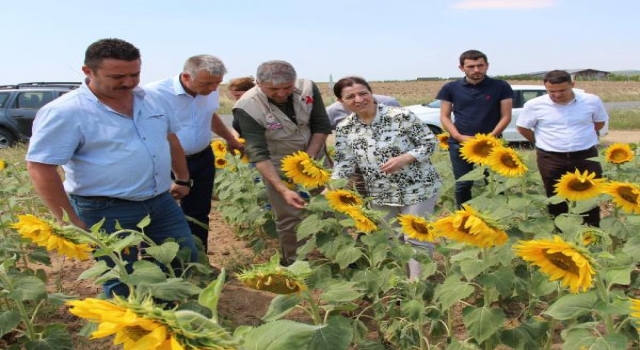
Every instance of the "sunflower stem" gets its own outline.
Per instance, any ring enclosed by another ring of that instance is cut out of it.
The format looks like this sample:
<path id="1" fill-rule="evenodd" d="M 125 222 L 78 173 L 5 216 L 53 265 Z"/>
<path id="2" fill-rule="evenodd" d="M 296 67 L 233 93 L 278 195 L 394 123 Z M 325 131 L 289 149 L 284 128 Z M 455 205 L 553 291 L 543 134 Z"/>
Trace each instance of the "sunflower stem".
<path id="1" fill-rule="evenodd" d="M 611 303 L 609 291 L 605 284 L 603 279 L 599 275 L 596 279 L 596 285 L 598 293 L 603 301 L 608 305 L 612 304 Z M 612 315 L 608 314 L 601 314 L 604 320 L 608 335 L 615 334 L 615 329 L 613 320 Z"/>
<path id="2" fill-rule="evenodd" d="M 37 334 L 35 330 L 34 324 L 32 323 L 26 308 L 23 302 L 19 298 L 15 298 L 14 300 L 21 318 L 22 322 L 26 328 L 27 334 L 29 340 L 36 340 Z M 10 293 L 14 291 L 15 286 L 5 272 L 4 266 L 0 270 L 0 281 Z"/>
<path id="3" fill-rule="evenodd" d="M 319 312 L 319 308 L 317 303 L 315 301 L 311 295 L 311 293 L 305 292 L 304 295 L 304 299 L 306 300 L 310 307 L 310 314 L 313 320 L 315 326 L 316 325 L 322 325 L 322 319 Z"/>
<path id="4" fill-rule="evenodd" d="M 485 283 L 482 287 L 483 291 L 484 307 L 489 307 L 491 303 L 491 301 L 489 292 L 489 288 Z M 482 262 L 482 272 L 486 274 L 487 265 L 487 261 L 486 261 L 488 254 L 489 256 L 488 248 L 484 247 L 481 252 L 482 256 L 481 258 Z"/>

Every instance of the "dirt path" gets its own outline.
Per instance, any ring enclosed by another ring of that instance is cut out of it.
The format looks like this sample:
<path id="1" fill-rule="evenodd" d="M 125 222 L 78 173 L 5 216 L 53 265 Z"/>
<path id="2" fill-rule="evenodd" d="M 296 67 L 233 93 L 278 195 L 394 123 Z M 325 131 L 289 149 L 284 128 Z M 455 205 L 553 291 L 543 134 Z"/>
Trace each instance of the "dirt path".
<path id="1" fill-rule="evenodd" d="M 601 139 L 602 144 L 604 145 L 617 142 L 622 143 L 635 143 L 640 142 L 640 130 L 611 130 L 606 136 Z"/>

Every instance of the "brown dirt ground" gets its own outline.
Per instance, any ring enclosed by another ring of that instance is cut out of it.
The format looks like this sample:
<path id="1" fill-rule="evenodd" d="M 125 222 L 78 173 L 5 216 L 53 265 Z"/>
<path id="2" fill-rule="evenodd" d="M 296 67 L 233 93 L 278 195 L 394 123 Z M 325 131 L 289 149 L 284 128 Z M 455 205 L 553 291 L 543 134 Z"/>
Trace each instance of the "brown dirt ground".
<path id="1" fill-rule="evenodd" d="M 222 321 L 230 326 L 243 325 L 260 325 L 260 319 L 265 313 L 274 295 L 245 287 L 233 277 L 233 273 L 243 267 L 253 263 L 265 262 L 267 256 L 275 252 L 277 248 L 277 242 L 271 241 L 266 253 L 256 256 L 246 242 L 238 238 L 231 227 L 225 223 L 219 213 L 214 210 L 210 217 L 210 232 L 208 256 L 211 264 L 219 268 L 225 267 L 231 276 L 225 285 L 219 305 L 219 311 Z M 102 289 L 91 281 L 86 280 L 78 281 L 78 276 L 92 265 L 92 261 L 78 262 L 53 256 L 52 267 L 36 267 L 45 269 L 49 277 L 48 285 L 50 292 L 60 292 L 82 298 L 97 296 Z M 84 322 L 69 314 L 64 307 L 46 309 L 41 317 L 52 322 L 61 322 L 67 325 L 68 329 L 74 336 L 74 348 L 84 350 L 91 349 L 110 350 L 121 349 L 111 344 L 111 339 L 88 340 L 74 334 L 83 326 Z M 640 131 L 612 131 L 602 140 L 603 146 L 615 142 L 640 142 Z M 0 347 L 4 345 L 0 339 Z"/>

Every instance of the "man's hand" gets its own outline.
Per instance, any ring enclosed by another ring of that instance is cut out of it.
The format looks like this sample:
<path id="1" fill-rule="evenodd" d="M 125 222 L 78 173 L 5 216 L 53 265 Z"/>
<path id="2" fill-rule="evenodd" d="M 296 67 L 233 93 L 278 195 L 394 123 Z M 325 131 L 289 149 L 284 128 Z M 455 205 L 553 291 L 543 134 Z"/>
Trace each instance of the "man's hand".
<path id="1" fill-rule="evenodd" d="M 230 138 L 232 139 L 227 140 L 227 145 L 230 151 L 239 151 L 241 156 L 244 155 L 244 150 L 245 146 L 235 138 Z M 233 155 L 236 152 L 232 152 Z"/>
<path id="2" fill-rule="evenodd" d="M 403 168 L 404 166 L 413 162 L 416 160 L 414 157 L 407 153 L 398 156 L 390 159 L 381 166 L 381 171 L 387 174 L 390 174 L 399 170 Z"/>
<path id="3" fill-rule="evenodd" d="M 282 192 L 281 193 L 282 196 L 288 204 L 296 208 L 301 209 L 305 208 L 307 204 L 307 203 L 297 192 L 290 190 L 287 189 L 286 191 Z"/>
<path id="4" fill-rule="evenodd" d="M 181 199 L 190 193 L 190 186 L 180 185 L 173 183 L 170 189 L 170 193 L 175 200 L 179 200 Z"/>

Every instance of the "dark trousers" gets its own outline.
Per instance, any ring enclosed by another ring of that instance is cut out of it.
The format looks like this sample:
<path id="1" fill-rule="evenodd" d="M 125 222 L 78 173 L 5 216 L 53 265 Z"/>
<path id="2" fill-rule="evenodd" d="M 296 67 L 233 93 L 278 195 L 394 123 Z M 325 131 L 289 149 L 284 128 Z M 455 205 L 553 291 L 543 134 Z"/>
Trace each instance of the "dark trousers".
<path id="1" fill-rule="evenodd" d="M 555 195 L 555 188 L 554 186 L 561 177 L 568 172 L 574 173 L 576 169 L 583 173 L 586 170 L 596 173 L 596 177 L 602 177 L 602 168 L 599 162 L 591 161 L 586 159 L 598 156 L 597 148 L 593 147 L 586 150 L 566 153 L 552 152 L 537 149 L 537 162 L 544 186 L 547 197 L 551 197 Z M 600 208 L 596 207 L 583 214 L 586 224 L 593 226 L 598 227 L 600 220 Z M 556 204 L 552 204 L 548 205 L 548 212 L 555 217 L 560 214 L 568 212 L 568 207 L 566 202 Z"/>
<path id="2" fill-rule="evenodd" d="M 204 151 L 192 156 L 187 156 L 187 162 L 190 176 L 193 181 L 193 186 L 189 194 L 181 199 L 180 206 L 184 214 L 207 226 L 209 225 L 209 216 L 211 209 L 212 196 L 214 186 L 215 168 L 213 150 L 208 146 Z M 199 238 L 203 244 L 205 253 L 208 253 L 208 228 L 202 227 L 196 223 L 189 221 L 188 223 L 193 235 Z"/>
<path id="3" fill-rule="evenodd" d="M 473 164 L 466 161 L 461 157 L 460 152 L 461 145 L 457 142 L 449 142 L 449 152 L 454 178 L 456 180 L 455 187 L 455 195 L 456 205 L 458 209 L 461 209 L 462 204 L 466 202 L 472 198 L 472 193 L 473 181 L 456 181 L 461 177 L 473 170 L 474 166 Z"/>

